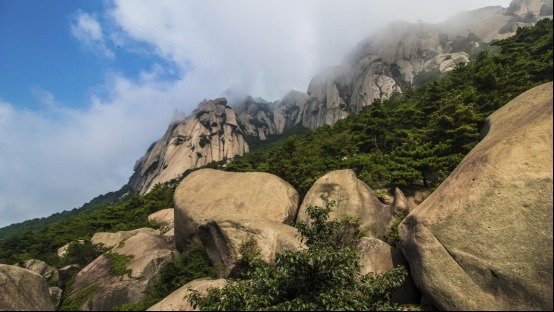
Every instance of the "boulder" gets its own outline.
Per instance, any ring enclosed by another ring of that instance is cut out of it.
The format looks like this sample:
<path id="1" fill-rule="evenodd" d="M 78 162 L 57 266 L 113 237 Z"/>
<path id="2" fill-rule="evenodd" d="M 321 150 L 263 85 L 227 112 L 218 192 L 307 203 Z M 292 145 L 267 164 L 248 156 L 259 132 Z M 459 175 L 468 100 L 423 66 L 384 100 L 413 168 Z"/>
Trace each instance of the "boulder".
<path id="1" fill-rule="evenodd" d="M 196 311 L 188 301 L 190 289 L 196 290 L 201 294 L 205 294 L 209 288 L 223 288 L 226 283 L 226 279 L 219 279 L 215 280 L 209 279 L 198 279 L 190 282 L 175 291 L 159 302 L 146 310 L 149 311 Z"/>
<path id="2" fill-rule="evenodd" d="M 175 211 L 175 237 L 177 248 L 181 251 L 195 232 L 197 226 L 220 215 L 227 214 L 242 214 L 246 216 L 256 216 L 279 222 L 293 222 L 297 212 L 298 202 L 298 193 L 291 185 L 273 174 L 255 172 L 239 173 L 227 172 L 211 169 L 202 169 L 191 173 L 178 185 L 174 195 Z"/>
<path id="3" fill-rule="evenodd" d="M 375 238 L 363 237 L 358 244 L 357 247 L 360 254 L 359 264 L 361 269 L 360 272 L 363 275 L 370 273 L 379 275 L 383 274 L 396 266 L 402 265 L 408 268 L 408 264 L 399 250 L 397 250 L 381 240 Z M 408 275 L 403 285 L 391 294 L 391 301 L 395 303 L 404 304 L 418 304 L 421 294 L 417 289 L 412 279 L 411 275 Z"/>
<path id="4" fill-rule="evenodd" d="M 217 267 L 220 267 L 218 274 L 222 277 L 227 277 L 233 269 L 240 258 L 239 250 L 242 243 L 251 239 L 255 240 L 260 251 L 260 255 L 261 259 L 268 263 L 274 263 L 275 254 L 287 250 L 299 250 L 305 248 L 301 242 L 297 231 L 294 227 L 278 222 L 259 217 L 235 214 L 233 215 L 224 215 L 215 217 L 198 228 L 198 235 L 204 246 L 212 263 Z"/>
<path id="5" fill-rule="evenodd" d="M 57 253 L 58 257 L 63 258 L 66 254 L 69 247 L 73 242 L 71 242 L 67 244 L 59 248 L 58 247 Z M 77 243 L 82 244 L 84 243 L 84 240 L 78 240 Z"/>
<path id="6" fill-rule="evenodd" d="M 168 209 L 163 209 L 151 214 L 148 216 L 148 220 L 156 223 L 163 226 L 164 225 L 168 225 L 173 223 L 174 221 L 174 209 L 172 208 L 166 208 Z"/>
<path id="7" fill-rule="evenodd" d="M 44 277 L 49 284 L 55 285 L 59 280 L 59 273 L 56 268 L 49 265 L 43 261 L 35 259 L 31 259 L 19 263 L 18 265 L 23 268 L 30 270 Z"/>
<path id="8" fill-rule="evenodd" d="M 415 283 L 429 301 L 440 310 L 553 310 L 553 196 L 553 145 L 552 82 L 534 88 L 520 95 L 487 118 L 482 141 L 476 145 L 438 189 L 432 194 L 403 221 L 399 228 L 402 250 L 410 264 Z"/>
<path id="9" fill-rule="evenodd" d="M 138 233 L 125 241 L 124 245 L 114 248 L 111 252 L 120 255 L 129 257 L 131 261 L 124 269 L 129 270 L 128 274 L 117 275 L 112 268 L 114 263 L 106 254 L 99 257 L 79 272 L 75 277 L 75 281 L 70 290 L 67 304 L 73 308 L 87 310 L 111 310 L 114 306 L 129 303 L 138 303 L 145 300 L 153 280 L 162 266 L 177 257 L 177 253 L 171 245 L 166 242 L 164 236 L 146 233 Z"/>
<path id="10" fill-rule="evenodd" d="M 60 303 L 63 291 L 61 288 L 57 287 L 49 287 L 49 292 L 51 300 L 55 307 L 58 307 Z"/>
<path id="11" fill-rule="evenodd" d="M 7 311 L 16 311 L 20 310 L 35 311 L 55 311 L 54 306 L 50 298 L 49 289 L 48 285 L 44 277 L 32 271 L 17 266 L 0 264 L 0 310 Z"/>
<path id="12" fill-rule="evenodd" d="M 397 256 L 395 253 L 394 248 L 379 239 L 370 237 L 362 237 L 357 246 L 360 256 L 359 262 L 361 270 L 360 273 L 364 275 L 369 273 L 382 274 L 388 271 L 394 267 L 393 255 Z"/>
<path id="13" fill-rule="evenodd" d="M 390 206 L 389 205 L 389 210 L 395 215 L 407 215 L 410 211 L 410 205 L 408 200 L 404 194 L 399 188 L 395 188 L 395 192 L 394 199 Z"/>
<path id="14" fill-rule="evenodd" d="M 101 244 L 105 247 L 109 249 L 117 246 L 121 242 L 139 233 L 146 233 L 155 235 L 156 234 L 160 234 L 159 230 L 155 230 L 151 228 L 139 228 L 139 229 L 128 231 L 121 231 L 113 233 L 107 232 L 99 232 L 94 234 L 91 239 L 91 243 L 95 245 Z"/>
<path id="15" fill-rule="evenodd" d="M 358 179 L 353 171 L 348 169 L 331 172 L 318 179 L 310 189 L 306 195 L 299 210 L 297 219 L 298 221 L 309 222 L 310 220 L 306 210 L 307 206 L 317 206 L 324 207 L 327 201 L 334 200 L 336 205 L 330 215 L 330 220 L 345 216 L 351 216 L 360 218 L 362 230 L 367 231 L 367 235 L 373 237 L 382 237 L 387 231 L 392 214 L 386 205 L 382 204 L 371 189 L 362 181 Z"/>

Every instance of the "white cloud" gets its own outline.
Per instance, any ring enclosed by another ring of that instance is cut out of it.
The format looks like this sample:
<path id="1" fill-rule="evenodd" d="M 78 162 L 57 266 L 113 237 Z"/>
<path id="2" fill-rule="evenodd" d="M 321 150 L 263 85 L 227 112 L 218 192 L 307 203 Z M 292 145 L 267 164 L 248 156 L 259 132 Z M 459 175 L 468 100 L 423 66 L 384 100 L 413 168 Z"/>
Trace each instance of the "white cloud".
<path id="1" fill-rule="evenodd" d="M 107 44 L 102 31 L 102 28 L 98 21 L 91 15 L 82 11 L 78 11 L 70 26 L 72 35 L 80 41 L 85 48 L 89 49 L 95 53 L 110 59 L 116 58 L 113 51 L 107 47 Z"/>
<path id="2" fill-rule="evenodd" d="M 414 21 L 439 22 L 458 12 L 492 4 L 499 1 L 437 1 L 385 0 L 369 1 L 303 0 L 258 1 L 254 0 L 226 1 L 133 1 L 115 0 L 111 13 L 112 22 L 119 28 L 119 35 L 151 45 L 159 56 L 172 61 L 180 68 L 189 82 L 197 86 L 189 96 L 198 99 L 214 96 L 231 86 L 239 87 L 252 94 L 271 100 L 278 98 L 291 89 L 306 90 L 312 76 L 325 68 L 340 63 L 343 57 L 361 40 L 390 21 L 401 19 Z"/>
<path id="3" fill-rule="evenodd" d="M 0 100 L 0 217 L 0 227 L 11 223 L 48 215 L 80 206 L 97 195 L 116 190 L 127 182 L 135 162 L 145 151 L 149 144 L 161 136 L 171 120 L 173 111 L 183 100 L 181 81 L 173 82 L 154 80 L 156 69 L 151 72 L 143 72 L 144 78 L 134 81 L 114 73 L 109 77 L 104 90 L 107 96 L 92 98 L 90 107 L 84 111 L 47 105 L 39 112 L 16 108 L 13 104 Z M 49 102 L 56 103 L 56 97 L 46 90 L 40 90 L 40 94 Z"/>
<path id="4" fill-rule="evenodd" d="M 282 0 L 278 1 L 177 1 L 161 0 L 157 1 L 116 1 L 108 10 L 97 15 L 78 11 L 71 23 L 71 33 L 87 48 L 102 57 L 112 58 L 116 67 L 115 53 L 108 46 L 113 44 L 142 55 L 157 54 L 174 68 L 155 64 L 133 77 L 125 77 L 116 72 L 108 75 L 98 94 L 91 97 L 89 105 L 83 109 L 70 109 L 61 105 L 50 91 L 36 88 L 33 92 L 44 105 L 40 111 L 30 111 L 0 100 L 0 226 L 78 207 L 95 196 L 116 189 L 127 182 L 135 162 L 152 142 L 162 136 L 176 107 L 188 113 L 203 99 L 221 96 L 230 87 L 271 100 L 278 98 L 291 89 L 305 91 L 312 76 L 326 67 L 337 64 L 358 42 L 389 21 L 400 19 L 415 21 L 439 22 L 457 12 L 491 4 L 496 1 L 383 1 Z M 503 6 L 507 7 L 509 1 L 499 1 Z"/>

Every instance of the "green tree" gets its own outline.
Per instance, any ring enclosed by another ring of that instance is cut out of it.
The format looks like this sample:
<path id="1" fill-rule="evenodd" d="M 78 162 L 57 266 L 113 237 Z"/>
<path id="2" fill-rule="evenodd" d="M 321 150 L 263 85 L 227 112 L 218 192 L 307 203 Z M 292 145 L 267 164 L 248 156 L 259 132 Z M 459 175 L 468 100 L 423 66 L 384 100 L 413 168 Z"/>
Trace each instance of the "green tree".
<path id="1" fill-rule="evenodd" d="M 226 286 L 221 289 L 211 288 L 204 297 L 194 290 L 189 300 L 193 305 L 201 310 L 233 311 L 240 310 L 399 310 L 399 305 L 391 304 L 389 299 L 391 292 L 402 284 L 408 272 L 402 267 L 397 267 L 381 275 L 368 274 L 361 276 L 358 261 L 359 257 L 355 246 L 361 234 L 359 230 L 359 221 L 349 218 L 338 221 L 326 221 L 334 204 L 330 203 L 323 207 L 308 207 L 308 213 L 312 222 L 298 224 L 298 231 L 308 247 L 305 251 L 288 251 L 278 254 L 274 266 L 266 264 L 259 259 L 253 260 L 244 280 L 229 280 Z"/>

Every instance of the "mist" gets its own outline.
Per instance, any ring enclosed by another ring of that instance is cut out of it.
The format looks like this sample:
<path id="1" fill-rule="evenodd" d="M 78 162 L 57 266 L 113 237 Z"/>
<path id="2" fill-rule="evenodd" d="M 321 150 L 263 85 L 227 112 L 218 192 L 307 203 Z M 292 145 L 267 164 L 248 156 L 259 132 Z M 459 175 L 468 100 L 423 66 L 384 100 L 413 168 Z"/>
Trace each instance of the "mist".
<path id="1" fill-rule="evenodd" d="M 0 227 L 80 206 L 97 195 L 116 190 L 127 182 L 136 160 L 142 156 L 150 144 L 161 137 L 170 122 L 183 119 L 203 100 L 226 96 L 230 105 L 235 105 L 248 95 L 276 101 L 292 89 L 305 92 L 312 77 L 326 68 L 336 65 L 361 41 L 390 22 L 397 20 L 438 23 L 459 12 L 491 5 L 508 6 L 510 1 L 410 1 L 406 0 L 392 1 L 339 1 L 321 0 L 297 1 L 283 0 L 270 2 L 249 0 L 233 1 L 129 1 L 107 1 L 103 12 L 76 11 L 76 20 L 68 20 L 68 32 L 96 57 L 110 59 L 114 67 L 99 84 L 91 87 L 95 90 L 82 108 L 70 108 L 56 101 L 57 96 L 44 89 L 36 95 L 45 105 L 37 110 L 25 109 L 23 103 L 13 103 L 0 99 Z M 164 62 L 154 62 L 135 76 L 127 76 L 116 68 L 122 57 L 122 51 L 148 56 L 153 54 Z"/>

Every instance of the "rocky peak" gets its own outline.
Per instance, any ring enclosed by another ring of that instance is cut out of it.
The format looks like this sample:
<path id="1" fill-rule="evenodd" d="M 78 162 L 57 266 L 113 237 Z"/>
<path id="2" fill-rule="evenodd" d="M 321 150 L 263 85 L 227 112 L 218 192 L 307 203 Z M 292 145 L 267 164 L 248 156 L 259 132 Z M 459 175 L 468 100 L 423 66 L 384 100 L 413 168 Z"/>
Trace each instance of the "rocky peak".
<path id="1" fill-rule="evenodd" d="M 303 125 L 312 129 L 325 124 L 330 125 L 352 113 L 359 112 L 363 107 L 371 105 L 375 99 L 385 100 L 406 87 L 417 85 L 417 75 L 422 72 L 436 72 L 443 73 L 453 70 L 459 63 L 470 63 L 470 54 L 477 48 L 484 44 L 513 35 L 518 27 L 531 25 L 539 18 L 552 16 L 552 2 L 545 0 L 513 0 L 509 8 L 492 6 L 461 13 L 450 18 L 439 24 L 399 22 L 391 23 L 360 42 L 340 65 L 330 68 L 315 76 L 310 83 L 307 91 L 309 98 L 303 114 Z"/>
<path id="2" fill-rule="evenodd" d="M 243 137 L 243 131 L 237 121 L 237 117 L 233 109 L 227 103 L 226 98 L 219 98 L 210 101 L 206 100 L 200 103 L 190 116 L 179 122 L 172 123 L 162 138 L 151 146 L 145 155 L 138 160 L 135 166 L 134 173 L 129 182 L 132 189 L 142 194 L 147 193 L 155 184 L 168 181 L 179 177 L 185 170 L 203 166 L 213 161 L 220 161 L 232 158 L 237 155 L 242 155 L 248 151 L 248 146 Z"/>

